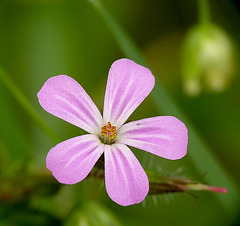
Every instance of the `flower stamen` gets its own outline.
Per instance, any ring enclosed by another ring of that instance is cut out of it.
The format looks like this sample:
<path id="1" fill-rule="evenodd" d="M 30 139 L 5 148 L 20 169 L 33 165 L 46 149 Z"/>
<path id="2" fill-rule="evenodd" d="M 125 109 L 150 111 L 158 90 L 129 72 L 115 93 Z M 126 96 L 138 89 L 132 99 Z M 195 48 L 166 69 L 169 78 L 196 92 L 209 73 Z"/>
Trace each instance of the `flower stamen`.
<path id="1" fill-rule="evenodd" d="M 110 121 L 109 123 L 108 121 L 107 125 L 103 126 L 102 129 L 102 136 L 109 136 L 109 137 L 112 141 L 116 136 L 116 127 L 111 125 Z"/>

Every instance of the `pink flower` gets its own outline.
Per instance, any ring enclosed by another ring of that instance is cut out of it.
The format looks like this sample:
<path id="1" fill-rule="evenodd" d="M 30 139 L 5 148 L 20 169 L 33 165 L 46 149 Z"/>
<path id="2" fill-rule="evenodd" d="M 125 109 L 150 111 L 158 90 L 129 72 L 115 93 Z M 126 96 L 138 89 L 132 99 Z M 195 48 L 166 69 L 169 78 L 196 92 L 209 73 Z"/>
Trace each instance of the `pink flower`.
<path id="1" fill-rule="evenodd" d="M 58 144 L 49 151 L 46 161 L 47 168 L 51 171 L 53 175 L 60 183 L 69 184 L 74 184 L 83 180 L 89 173 L 101 155 L 104 153 L 105 169 L 105 182 L 107 192 L 112 200 L 121 205 L 125 206 L 134 204 L 143 201 L 149 190 L 149 182 L 146 174 L 142 167 L 133 153 L 127 145 L 144 150 L 153 154 L 172 160 L 181 158 L 186 155 L 188 139 L 187 130 L 184 124 L 176 118 L 171 116 L 154 117 L 131 122 L 124 124 L 132 113 L 148 95 L 154 87 L 155 79 L 150 70 L 127 59 L 120 59 L 113 63 L 109 72 L 104 102 L 103 117 L 100 113 L 98 109 L 86 92 L 74 79 L 65 75 L 54 76 L 48 79 L 38 94 L 39 101 L 42 107 L 48 112 L 84 130 L 89 133 L 62 142 Z"/>

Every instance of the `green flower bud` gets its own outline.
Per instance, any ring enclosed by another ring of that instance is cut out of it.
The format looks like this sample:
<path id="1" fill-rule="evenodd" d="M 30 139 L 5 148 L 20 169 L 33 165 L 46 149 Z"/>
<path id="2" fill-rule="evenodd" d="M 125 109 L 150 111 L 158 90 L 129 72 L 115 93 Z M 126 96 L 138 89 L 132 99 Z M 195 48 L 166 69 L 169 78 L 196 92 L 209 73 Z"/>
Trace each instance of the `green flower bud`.
<path id="1" fill-rule="evenodd" d="M 198 95 L 204 87 L 211 91 L 217 92 L 221 92 L 228 86 L 231 81 L 235 71 L 235 62 L 233 46 L 231 40 L 223 30 L 216 26 L 209 24 L 205 26 L 197 26 L 190 30 L 186 37 L 183 48 L 182 74 L 183 78 L 183 87 L 186 92 L 190 95 Z"/>

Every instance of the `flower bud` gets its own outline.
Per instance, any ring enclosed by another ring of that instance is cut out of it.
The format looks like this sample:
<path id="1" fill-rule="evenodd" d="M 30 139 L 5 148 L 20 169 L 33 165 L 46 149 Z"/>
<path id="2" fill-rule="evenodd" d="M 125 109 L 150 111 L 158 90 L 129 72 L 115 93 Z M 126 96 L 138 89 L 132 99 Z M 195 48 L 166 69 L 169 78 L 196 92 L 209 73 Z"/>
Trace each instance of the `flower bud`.
<path id="1" fill-rule="evenodd" d="M 199 25 L 190 30 L 186 37 L 183 48 L 182 72 L 183 80 L 183 87 L 186 92 L 190 95 L 196 95 L 200 93 L 202 89 L 206 88 L 211 91 L 217 92 L 221 92 L 228 86 L 231 81 L 235 71 L 235 62 L 233 46 L 231 41 L 227 34 L 223 30 L 218 27 L 214 25 L 209 24 L 205 26 Z"/>
<path id="2" fill-rule="evenodd" d="M 185 190 L 190 190 L 205 191 L 213 192 L 222 193 L 227 193 L 228 189 L 224 187 L 220 187 L 210 186 L 204 184 L 198 183 L 190 183 L 186 185 L 186 188 L 189 188 Z"/>

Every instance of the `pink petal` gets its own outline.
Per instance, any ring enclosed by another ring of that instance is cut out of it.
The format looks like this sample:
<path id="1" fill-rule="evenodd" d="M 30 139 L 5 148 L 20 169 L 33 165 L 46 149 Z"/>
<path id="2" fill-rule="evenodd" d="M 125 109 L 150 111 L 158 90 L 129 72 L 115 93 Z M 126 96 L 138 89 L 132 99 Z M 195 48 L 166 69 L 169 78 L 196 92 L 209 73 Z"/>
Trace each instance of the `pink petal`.
<path id="1" fill-rule="evenodd" d="M 132 113 L 149 94 L 153 88 L 155 83 L 155 79 L 150 70 L 144 67 L 139 65 L 132 61 L 127 59 L 122 59 L 115 61 L 111 67 L 109 72 L 106 90 L 105 96 L 104 105 L 103 117 L 105 122 L 110 122 L 118 128 L 125 122 Z"/>
<path id="2" fill-rule="evenodd" d="M 186 155 L 187 151 L 188 137 L 188 132 L 186 126 L 181 121 L 174 117 L 170 116 L 163 116 L 159 117 L 155 117 L 127 123 L 120 128 L 117 135 L 119 142 L 138 148 L 159 156 L 172 160 L 181 158 Z"/>
<path id="3" fill-rule="evenodd" d="M 60 75 L 58 76 L 52 77 L 47 80 L 41 89 L 38 94 L 39 101 L 42 107 L 48 112 L 64 120 L 81 128 L 90 133 L 100 133 L 99 128 L 103 125 L 103 120 L 101 115 L 99 111 L 91 99 L 82 87 L 75 80 L 68 76 L 64 75 Z"/>
<path id="4" fill-rule="evenodd" d="M 107 192 L 112 200 L 121 205 L 125 206 L 134 204 L 143 201 L 148 193 L 149 189 L 149 184 L 147 176 L 137 159 L 127 146 L 123 144 L 114 144 L 112 145 L 105 145 L 105 150 L 104 154 L 105 158 L 105 180 Z"/>
<path id="5" fill-rule="evenodd" d="M 47 167 L 52 173 L 55 178 L 61 183 L 68 184 L 74 184 L 84 179 L 89 173 L 103 152 L 104 150 L 104 146 L 97 137 L 96 135 L 90 134 L 79 136 L 62 142 L 58 144 L 50 150 L 47 156 L 46 163 Z"/>

